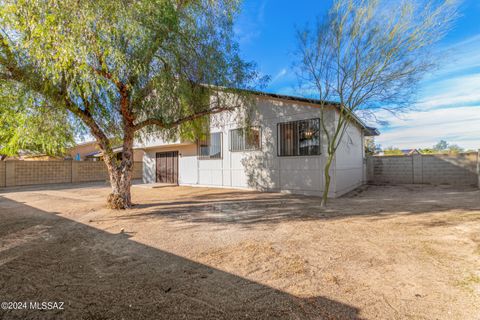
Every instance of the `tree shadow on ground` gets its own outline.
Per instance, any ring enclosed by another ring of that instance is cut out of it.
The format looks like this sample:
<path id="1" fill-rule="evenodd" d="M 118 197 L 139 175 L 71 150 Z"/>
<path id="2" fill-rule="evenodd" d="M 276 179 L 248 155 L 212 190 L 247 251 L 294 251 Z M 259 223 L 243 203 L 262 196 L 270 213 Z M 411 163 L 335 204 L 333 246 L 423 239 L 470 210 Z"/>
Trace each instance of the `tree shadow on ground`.
<path id="1" fill-rule="evenodd" d="M 292 319 L 359 319 L 359 310 L 352 306 L 323 297 L 300 298 L 261 284 L 131 240 L 128 233 L 112 234 L 62 217 L 53 212 L 47 212 L 0 196 L 0 295 L 3 301 L 63 301 L 65 310 L 0 310 L 0 319 L 170 319 L 174 318 L 197 319 Z"/>
<path id="2" fill-rule="evenodd" d="M 466 213 L 480 211 L 480 191 L 474 188 L 442 186 L 403 185 L 399 186 L 365 186 L 354 191 L 341 198 L 330 200 L 328 208 L 320 208 L 320 197 L 270 193 L 249 192 L 241 191 L 226 191 L 217 193 L 193 195 L 167 201 L 154 201 L 136 206 L 136 209 L 114 218 L 124 220 L 144 218 L 149 219 L 161 218 L 196 223 L 209 223 L 247 227 L 257 224 L 270 224 L 293 221 L 328 220 L 360 217 L 371 219 L 384 219 L 399 215 L 415 215 L 435 213 L 441 213 L 460 210 Z M 480 216 L 476 214 L 471 214 L 464 219 L 480 220 Z M 454 219 L 448 223 L 455 223 Z"/>
<path id="3" fill-rule="evenodd" d="M 110 182 L 107 180 L 100 180 L 98 181 L 85 182 L 63 183 L 56 183 L 46 184 L 30 185 L 18 186 L 0 187 L 0 193 L 4 194 L 11 193 L 30 191 L 55 190 L 85 189 L 88 189 L 94 187 L 110 187 Z M 132 182 L 132 186 L 143 185 L 142 180 L 138 179 L 133 179 Z"/>
<path id="4" fill-rule="evenodd" d="M 44 184 L 36 185 L 16 186 L 12 186 L 8 187 L 0 188 L 0 193 L 4 194 L 20 192 L 31 191 L 54 190 L 60 190 L 81 189 L 85 189 L 95 187 L 109 187 L 110 185 L 108 181 L 96 181 L 92 182 L 84 183 L 86 182 L 72 183 L 60 183 Z"/>

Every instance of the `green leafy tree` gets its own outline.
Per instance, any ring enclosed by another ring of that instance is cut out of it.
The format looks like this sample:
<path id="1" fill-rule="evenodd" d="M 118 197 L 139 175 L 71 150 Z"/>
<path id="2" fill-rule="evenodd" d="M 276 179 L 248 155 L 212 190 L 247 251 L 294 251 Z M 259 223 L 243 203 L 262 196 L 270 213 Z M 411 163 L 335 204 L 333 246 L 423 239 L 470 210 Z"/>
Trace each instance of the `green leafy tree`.
<path id="1" fill-rule="evenodd" d="M 393 147 L 389 147 L 384 150 L 384 154 L 387 155 L 403 155 L 403 153 L 400 149 Z"/>
<path id="2" fill-rule="evenodd" d="M 440 140 L 432 149 L 433 153 L 446 153 L 457 154 L 463 152 L 464 152 L 464 148 L 463 148 L 456 144 L 451 144 L 444 140 Z"/>
<path id="3" fill-rule="evenodd" d="M 424 148 L 419 150 L 421 154 L 434 154 L 437 152 L 434 149 L 430 148 Z"/>
<path id="4" fill-rule="evenodd" d="M 368 155 L 374 155 L 377 149 L 377 145 L 375 144 L 375 140 L 373 136 L 371 137 L 365 137 L 365 154 Z"/>
<path id="5" fill-rule="evenodd" d="M 112 189 L 107 202 L 111 208 L 128 208 L 132 204 L 130 191 L 133 162 L 133 147 L 134 139 L 143 137 L 145 133 L 157 134 L 165 138 L 184 137 L 193 138 L 206 133 L 209 115 L 248 106 L 248 98 L 242 89 L 255 88 L 258 78 L 253 64 L 244 62 L 238 55 L 238 46 L 233 39 L 232 24 L 239 7 L 238 1 L 232 0 L 156 0 L 94 1 L 48 0 L 28 1 L 0 0 L 0 81 L 14 84 L 29 102 L 10 122 L 10 126 L 33 113 L 35 117 L 66 128 L 71 118 L 78 119 L 96 140 L 103 153 Z M 118 161 L 111 150 L 116 141 L 122 141 L 122 158 Z M 41 143 L 52 147 L 56 142 L 40 135 Z M 8 136 L 2 144 L 15 145 Z M 49 124 L 39 122 L 41 128 Z"/>
<path id="6" fill-rule="evenodd" d="M 464 148 L 463 148 L 456 144 L 450 144 L 447 149 L 448 153 L 453 154 L 458 154 L 464 152 Z"/>
<path id="7" fill-rule="evenodd" d="M 448 142 L 444 140 L 440 140 L 433 148 L 433 150 L 441 152 L 442 151 L 446 151 L 448 148 Z"/>
<path id="8" fill-rule="evenodd" d="M 4 156 L 16 156 L 20 150 L 36 152 L 52 156 L 60 156 L 65 154 L 67 148 L 74 144 L 74 132 L 66 111 L 57 109 L 50 106 L 37 94 L 23 90 L 21 86 L 6 82 L 0 83 L 0 154 Z"/>
<path id="9" fill-rule="evenodd" d="M 321 100 L 321 123 L 324 134 L 327 154 L 324 170 L 324 188 L 322 200 L 322 207 L 326 205 L 330 184 L 330 166 L 353 118 L 357 115 L 374 117 L 375 110 L 383 109 L 392 112 L 402 111 L 413 103 L 419 80 L 435 66 L 436 59 L 431 56 L 432 47 L 448 30 L 456 16 L 457 6 L 454 1 L 420 0 L 391 1 L 383 0 L 335 0 L 329 13 L 317 23 L 313 29 L 308 27 L 298 32 L 298 75 L 301 87 Z M 337 101 L 336 106 L 340 112 L 334 124 L 325 120 L 326 110 L 331 110 L 333 105 L 330 101 Z"/>

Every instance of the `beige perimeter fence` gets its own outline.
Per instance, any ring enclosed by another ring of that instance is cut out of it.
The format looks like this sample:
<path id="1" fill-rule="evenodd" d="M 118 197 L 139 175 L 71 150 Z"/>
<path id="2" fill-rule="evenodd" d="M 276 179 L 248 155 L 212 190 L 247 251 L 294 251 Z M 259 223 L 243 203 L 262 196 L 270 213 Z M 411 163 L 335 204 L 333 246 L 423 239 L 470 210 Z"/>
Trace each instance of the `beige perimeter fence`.
<path id="1" fill-rule="evenodd" d="M 401 156 L 373 156 L 367 158 L 367 179 L 369 183 L 380 184 L 433 184 L 480 186 L 479 176 L 480 166 L 480 158 L 477 152 L 454 155 L 423 155 Z"/>
<path id="2" fill-rule="evenodd" d="M 0 187 L 22 186 L 29 185 L 49 184 L 60 183 L 72 183 L 96 181 L 105 181 L 109 180 L 106 166 L 103 161 L 44 161 L 12 161 L 0 161 Z M 142 162 L 134 162 L 133 179 L 140 179 L 142 176 Z"/>

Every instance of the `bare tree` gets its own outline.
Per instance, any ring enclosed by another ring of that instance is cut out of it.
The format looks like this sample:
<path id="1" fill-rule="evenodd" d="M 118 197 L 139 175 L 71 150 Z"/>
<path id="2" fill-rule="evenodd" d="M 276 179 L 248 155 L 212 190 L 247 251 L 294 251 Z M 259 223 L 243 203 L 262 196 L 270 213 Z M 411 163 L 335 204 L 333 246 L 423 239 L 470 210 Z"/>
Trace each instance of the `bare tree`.
<path id="1" fill-rule="evenodd" d="M 315 28 L 306 27 L 298 32 L 297 73 L 301 88 L 321 99 L 321 124 L 326 140 L 327 158 L 324 170 L 324 188 L 321 206 L 326 206 L 330 183 L 330 166 L 354 116 L 375 116 L 375 112 L 382 109 L 392 112 L 402 111 L 414 102 L 418 84 L 422 77 L 436 66 L 432 53 L 433 45 L 445 35 L 457 15 L 457 1 L 415 0 L 392 1 L 370 0 L 335 0 L 328 14 L 317 22 Z M 323 113 L 333 105 L 330 101 L 334 101 L 339 110 L 338 118 L 332 127 L 327 128 Z"/>

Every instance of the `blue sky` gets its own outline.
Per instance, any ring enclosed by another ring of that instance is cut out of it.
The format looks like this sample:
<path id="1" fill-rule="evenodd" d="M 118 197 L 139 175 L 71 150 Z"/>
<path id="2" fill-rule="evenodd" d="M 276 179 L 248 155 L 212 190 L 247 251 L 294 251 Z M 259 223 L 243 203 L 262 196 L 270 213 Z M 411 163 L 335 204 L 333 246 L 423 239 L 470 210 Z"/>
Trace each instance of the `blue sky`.
<path id="1" fill-rule="evenodd" d="M 438 45 L 439 56 L 448 58 L 442 61 L 439 69 L 425 77 L 420 87 L 418 100 L 411 110 L 399 116 L 395 116 L 380 112 L 379 117 L 389 123 L 386 127 L 375 124 L 383 133 L 375 140 L 384 147 L 394 146 L 402 148 L 419 147 L 430 147 L 441 139 L 457 144 L 465 148 L 480 149 L 480 0 L 464 0 L 460 6 L 460 17 L 451 31 Z M 265 91 L 285 94 L 298 95 L 295 89 L 296 81 L 292 66 L 294 60 L 293 53 L 296 47 L 295 28 L 314 22 L 318 16 L 324 14 L 330 5 L 331 0 L 245 0 L 242 12 L 235 26 L 235 30 L 243 57 L 256 62 L 261 73 L 269 75 L 271 79 Z"/>

